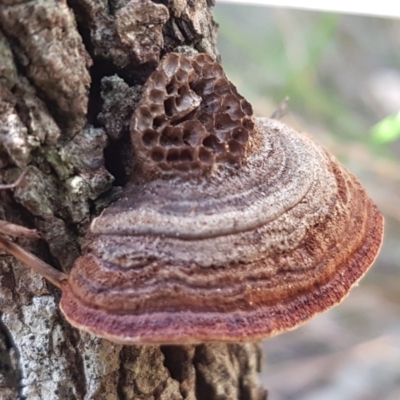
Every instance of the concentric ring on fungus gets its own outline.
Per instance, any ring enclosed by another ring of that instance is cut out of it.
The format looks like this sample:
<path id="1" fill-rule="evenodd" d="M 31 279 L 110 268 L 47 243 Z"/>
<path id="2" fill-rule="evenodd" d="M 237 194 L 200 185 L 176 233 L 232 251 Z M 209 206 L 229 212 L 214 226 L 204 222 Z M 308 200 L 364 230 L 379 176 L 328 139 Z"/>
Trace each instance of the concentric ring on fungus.
<path id="1" fill-rule="evenodd" d="M 313 316 L 341 302 L 373 263 L 381 245 L 383 230 L 383 218 L 357 179 L 328 152 L 306 135 L 296 132 L 278 121 L 253 117 L 250 105 L 227 79 L 220 65 L 205 53 L 192 56 L 171 53 L 165 57 L 144 86 L 142 99 L 132 118 L 131 135 L 138 167 L 135 179 L 126 186 L 120 199 L 93 221 L 83 251 L 67 279 L 58 283 L 62 289 L 61 310 L 72 325 L 113 341 L 125 344 L 151 343 L 166 344 L 255 341 L 296 327 Z"/>

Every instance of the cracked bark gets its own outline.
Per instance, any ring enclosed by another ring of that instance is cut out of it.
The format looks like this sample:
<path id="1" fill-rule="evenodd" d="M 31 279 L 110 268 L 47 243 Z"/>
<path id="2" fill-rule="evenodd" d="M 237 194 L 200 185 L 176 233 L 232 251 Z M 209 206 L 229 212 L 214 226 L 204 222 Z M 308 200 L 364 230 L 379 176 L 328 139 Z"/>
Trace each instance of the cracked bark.
<path id="1" fill-rule="evenodd" d="M 211 15 L 212 1 L 170 0 L 155 2 L 148 0 L 72 0 L 68 1 L 44 0 L 29 1 L 0 0 L 0 182 L 13 182 L 23 170 L 27 170 L 24 183 L 14 190 L 0 192 L 0 218 L 38 229 L 44 239 L 38 242 L 19 239 L 20 244 L 63 271 L 68 272 L 77 256 L 91 218 L 116 199 L 129 176 L 132 154 L 128 136 L 129 119 L 140 97 L 141 86 L 157 65 L 161 56 L 170 51 L 215 53 L 216 26 Z M 65 322 L 58 309 L 59 294 L 56 289 L 8 255 L 0 254 L 0 399 L 166 399 L 219 399 L 266 400 L 266 392 L 259 387 L 257 373 L 260 368 L 261 353 L 257 344 L 205 344 L 194 346 L 120 346 L 75 330 Z"/>

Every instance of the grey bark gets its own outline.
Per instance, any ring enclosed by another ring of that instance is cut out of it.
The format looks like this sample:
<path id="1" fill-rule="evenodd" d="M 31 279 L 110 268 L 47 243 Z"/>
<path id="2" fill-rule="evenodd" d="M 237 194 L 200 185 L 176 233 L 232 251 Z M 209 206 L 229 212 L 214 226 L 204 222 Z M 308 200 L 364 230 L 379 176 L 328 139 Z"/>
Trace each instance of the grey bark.
<path id="1" fill-rule="evenodd" d="M 34 0 L 0 0 L 0 182 L 8 183 L 15 180 L 23 170 L 27 171 L 24 183 L 14 190 L 0 192 L 0 218 L 40 230 L 44 240 L 37 242 L 18 240 L 22 245 L 59 269 L 68 272 L 79 253 L 82 241 L 91 219 L 118 197 L 121 188 L 129 178 L 133 155 L 128 136 L 129 120 L 140 97 L 141 86 L 166 51 L 207 52 L 216 56 L 216 26 L 211 15 L 212 1 L 168 0 L 154 2 L 147 0 Z M 266 398 L 266 392 L 258 386 L 261 353 L 257 344 L 205 344 L 194 346 L 120 346 L 78 331 L 67 324 L 58 309 L 59 291 L 7 254 L 0 254 L 0 399 L 166 399 L 228 399 L 255 400 Z"/>

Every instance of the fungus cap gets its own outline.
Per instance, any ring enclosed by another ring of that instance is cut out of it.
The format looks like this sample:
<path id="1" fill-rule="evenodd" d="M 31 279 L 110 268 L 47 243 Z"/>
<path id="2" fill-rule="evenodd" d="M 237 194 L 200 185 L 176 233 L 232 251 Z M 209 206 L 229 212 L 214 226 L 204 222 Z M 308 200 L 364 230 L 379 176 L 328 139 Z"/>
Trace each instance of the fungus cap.
<path id="1" fill-rule="evenodd" d="M 341 302 L 373 263 L 381 245 L 383 230 L 383 218 L 357 179 L 328 152 L 305 134 L 299 133 L 277 121 L 252 117 L 251 107 L 226 78 L 219 64 L 204 54 L 191 57 L 171 53 L 164 58 L 159 67 L 149 78 L 143 90 L 143 97 L 132 119 L 131 134 L 141 175 L 126 186 L 120 199 L 93 221 L 82 255 L 76 262 L 63 289 L 61 307 L 67 319 L 76 327 L 123 344 L 153 343 L 168 344 L 254 341 L 294 328 L 319 313 Z"/>

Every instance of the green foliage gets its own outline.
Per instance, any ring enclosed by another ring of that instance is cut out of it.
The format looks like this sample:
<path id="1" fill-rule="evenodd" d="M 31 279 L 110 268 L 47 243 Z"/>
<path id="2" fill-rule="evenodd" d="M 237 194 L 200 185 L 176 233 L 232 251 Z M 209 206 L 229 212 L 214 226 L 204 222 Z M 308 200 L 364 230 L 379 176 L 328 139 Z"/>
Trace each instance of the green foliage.
<path id="1" fill-rule="evenodd" d="M 371 139 L 374 144 L 383 144 L 390 143 L 394 141 L 400 137 L 400 111 L 396 115 L 391 115 L 383 119 L 378 123 L 371 129 Z"/>

